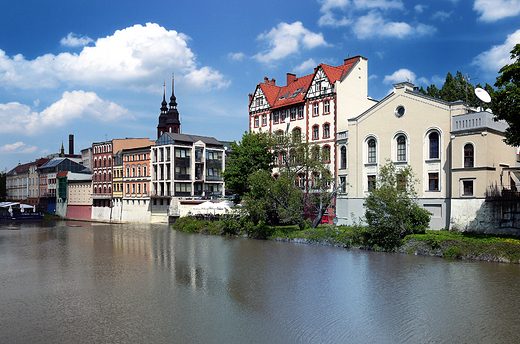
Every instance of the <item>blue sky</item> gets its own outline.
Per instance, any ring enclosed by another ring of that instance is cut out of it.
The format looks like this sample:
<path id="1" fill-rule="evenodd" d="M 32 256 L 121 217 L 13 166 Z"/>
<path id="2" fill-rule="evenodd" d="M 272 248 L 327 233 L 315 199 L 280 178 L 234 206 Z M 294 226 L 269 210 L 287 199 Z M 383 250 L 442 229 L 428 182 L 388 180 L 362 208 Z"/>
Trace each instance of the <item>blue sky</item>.
<path id="1" fill-rule="evenodd" d="M 239 140 L 248 127 L 248 96 L 265 77 L 275 78 L 278 85 L 285 85 L 286 73 L 310 74 L 319 63 L 340 65 L 344 58 L 360 55 L 368 58 L 369 78 L 369 96 L 380 100 L 390 92 L 393 83 L 409 80 L 419 86 L 442 85 L 447 73 L 460 71 L 470 76 L 472 83 L 494 84 L 499 68 L 509 62 L 509 52 L 520 39 L 520 0 L 442 0 L 421 2 L 402 0 L 334 0 L 264 1 L 208 0 L 174 1 L 159 0 L 114 2 L 103 0 L 68 1 L 56 0 L 0 0 L 0 170 L 9 170 L 19 163 L 25 163 L 59 150 L 63 141 L 67 151 L 69 134 L 75 134 L 75 153 L 95 142 L 124 137 L 145 137 L 155 139 L 164 80 L 168 97 L 171 92 L 171 75 L 175 72 L 175 90 L 183 133 L 212 136 L 220 140 Z"/>

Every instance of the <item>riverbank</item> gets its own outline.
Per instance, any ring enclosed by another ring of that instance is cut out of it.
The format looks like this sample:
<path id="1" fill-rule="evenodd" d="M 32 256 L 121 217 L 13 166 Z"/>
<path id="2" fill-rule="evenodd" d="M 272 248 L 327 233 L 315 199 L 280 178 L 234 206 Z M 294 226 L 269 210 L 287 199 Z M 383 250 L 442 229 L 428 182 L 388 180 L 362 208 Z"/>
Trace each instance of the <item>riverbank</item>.
<path id="1" fill-rule="evenodd" d="M 403 243 L 392 252 L 440 257 L 447 259 L 464 259 L 506 263 L 520 263 L 520 237 L 462 232 L 443 231 L 428 231 L 424 234 L 410 235 L 404 238 Z M 364 228 L 360 227 L 333 226 L 327 225 L 312 229 L 299 230 L 296 226 L 283 226 L 271 227 L 265 226 L 265 235 L 262 239 L 308 244 L 316 244 L 350 248 L 381 251 L 380 249 L 363 245 Z M 233 233 L 226 231 L 224 222 L 212 222 L 184 219 L 173 224 L 173 228 L 184 232 L 219 235 L 235 235 L 253 238 L 246 230 L 238 230 Z"/>

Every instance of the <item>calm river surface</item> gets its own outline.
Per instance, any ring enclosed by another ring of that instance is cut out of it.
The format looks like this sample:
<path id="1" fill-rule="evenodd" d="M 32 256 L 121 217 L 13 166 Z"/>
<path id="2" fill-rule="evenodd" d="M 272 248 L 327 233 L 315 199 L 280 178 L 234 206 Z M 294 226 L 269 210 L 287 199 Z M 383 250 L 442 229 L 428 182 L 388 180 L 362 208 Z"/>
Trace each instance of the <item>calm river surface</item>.
<path id="1" fill-rule="evenodd" d="M 114 225 L 71 222 L 38 222 L 21 225 L 21 230 L 3 230 L 5 223 L 0 223 L 0 343 L 516 343 L 520 342 L 520 266 L 485 262 L 451 261 L 430 257 L 349 250 L 339 248 L 179 233 L 163 225 Z"/>

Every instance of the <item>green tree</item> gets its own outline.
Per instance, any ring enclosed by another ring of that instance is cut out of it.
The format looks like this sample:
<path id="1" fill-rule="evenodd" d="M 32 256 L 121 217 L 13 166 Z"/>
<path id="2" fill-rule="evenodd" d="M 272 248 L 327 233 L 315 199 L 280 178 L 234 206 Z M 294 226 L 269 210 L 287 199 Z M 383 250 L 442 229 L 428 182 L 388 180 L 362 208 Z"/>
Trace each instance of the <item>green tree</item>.
<path id="1" fill-rule="evenodd" d="M 419 206 L 417 202 L 417 194 L 415 188 L 416 181 L 411 167 L 397 168 L 390 160 L 385 165 L 380 167 L 375 187 L 371 189 L 369 194 L 365 199 L 365 204 L 366 208 L 365 215 L 366 221 L 368 225 L 367 232 L 367 244 L 371 246 L 378 246 L 386 250 L 392 250 L 401 244 L 403 238 L 407 235 L 417 233 L 423 233 L 429 224 L 431 214 L 427 211 Z"/>
<path id="2" fill-rule="evenodd" d="M 305 213 L 319 214 L 315 225 L 319 224 L 319 220 L 330 203 L 330 185 L 333 180 L 326 164 L 331 160 L 330 151 L 311 144 L 302 139 L 300 132 L 296 131 L 290 134 L 282 132 L 271 133 L 266 136 L 269 142 L 269 150 L 274 152 L 275 159 L 272 166 L 273 170 L 265 169 L 259 169 L 249 175 L 247 183 L 248 191 L 244 193 L 244 212 L 255 225 L 261 222 L 271 225 L 280 223 L 287 224 L 297 224 L 302 228 L 305 224 L 304 217 Z"/>
<path id="3" fill-rule="evenodd" d="M 499 72 L 500 74 L 497 78 L 495 84 L 497 91 L 491 93 L 492 97 L 491 107 L 495 116 L 495 120 L 505 120 L 509 126 L 506 130 L 506 139 L 504 140 L 506 144 L 517 147 L 520 146 L 520 44 L 516 44 L 511 52 L 511 59 L 513 62 L 502 67 Z"/>
<path id="4" fill-rule="evenodd" d="M 231 152 L 225 170 L 222 174 L 227 188 L 231 190 L 236 194 L 235 203 L 239 203 L 243 196 L 250 191 L 249 177 L 254 173 L 260 170 L 272 172 L 273 154 L 269 151 L 271 139 L 268 133 L 263 133 L 245 132 L 240 142 L 231 142 Z"/>
<path id="5" fill-rule="evenodd" d="M 0 172 L 0 201 L 6 201 L 7 196 L 6 181 L 6 173 L 4 172 Z"/>
<path id="6" fill-rule="evenodd" d="M 470 106 L 477 107 L 481 105 L 479 100 L 476 96 L 474 90 L 476 86 L 482 88 L 489 92 L 493 92 L 493 87 L 487 83 L 483 88 L 479 83 L 474 87 L 469 81 L 469 77 L 466 77 L 458 70 L 455 77 L 450 73 L 447 74 L 445 81 L 441 89 L 439 89 L 433 84 L 427 87 L 426 92 L 422 87 L 420 90 L 423 94 L 428 95 L 434 98 L 443 100 L 449 102 L 459 101 L 459 100 L 463 101 Z M 488 104 L 482 104 L 483 108 L 487 108 Z"/>

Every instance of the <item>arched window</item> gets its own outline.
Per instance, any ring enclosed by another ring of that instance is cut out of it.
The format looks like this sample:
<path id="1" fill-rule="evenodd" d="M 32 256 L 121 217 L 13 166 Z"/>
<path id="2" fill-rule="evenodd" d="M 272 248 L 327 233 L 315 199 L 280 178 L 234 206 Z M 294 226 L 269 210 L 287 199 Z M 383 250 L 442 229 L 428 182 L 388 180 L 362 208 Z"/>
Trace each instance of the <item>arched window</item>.
<path id="1" fill-rule="evenodd" d="M 316 145 L 312 148 L 312 158 L 317 161 L 319 160 L 320 154 L 320 147 Z"/>
<path id="2" fill-rule="evenodd" d="M 330 136 L 330 124 L 327 123 L 323 125 L 323 137 L 325 138 L 329 138 Z"/>
<path id="3" fill-rule="evenodd" d="M 126 169 L 126 177 L 129 177 L 130 175 L 130 168 L 127 164 Z"/>
<path id="4" fill-rule="evenodd" d="M 397 138 L 397 161 L 406 161 L 406 137 L 403 135 L 399 135 Z"/>
<path id="5" fill-rule="evenodd" d="M 134 177 L 135 177 L 135 171 L 136 173 L 135 169 L 135 165 L 132 165 L 132 172 L 131 176 Z"/>
<path id="6" fill-rule="evenodd" d="M 292 132 L 293 136 L 293 139 L 298 142 L 301 141 L 301 129 L 299 128 L 295 128 L 295 130 L 294 128 Z"/>
<path id="7" fill-rule="evenodd" d="M 141 183 L 137 184 L 137 193 L 140 194 L 141 192 L 141 184 L 139 184 Z"/>
<path id="8" fill-rule="evenodd" d="M 324 160 L 326 163 L 330 163 L 331 157 L 330 159 L 331 154 L 331 150 L 330 146 L 327 145 L 323 147 L 323 156 Z"/>
<path id="9" fill-rule="evenodd" d="M 319 139 L 319 127 L 320 126 L 317 125 L 313 126 L 313 137 L 311 137 L 315 140 Z"/>
<path id="10" fill-rule="evenodd" d="M 376 163 L 376 142 L 374 138 L 370 138 L 367 143 L 368 147 L 368 163 Z"/>
<path id="11" fill-rule="evenodd" d="M 147 195 L 147 184 L 145 184 L 147 183 L 143 184 L 143 191 L 144 195 Z"/>
<path id="12" fill-rule="evenodd" d="M 341 147 L 340 156 L 340 168 L 342 169 L 346 169 L 347 163 L 347 150 L 345 146 L 343 146 Z"/>
<path id="13" fill-rule="evenodd" d="M 111 166 L 111 158 L 109 155 L 108 160 L 108 166 Z"/>
<path id="14" fill-rule="evenodd" d="M 143 164 L 143 176 L 147 176 L 147 165 L 145 164 Z"/>
<path id="15" fill-rule="evenodd" d="M 429 136 L 429 158 L 432 159 L 438 159 L 439 157 L 439 136 L 437 132 L 431 132 Z"/>
<path id="16" fill-rule="evenodd" d="M 474 148 L 472 144 L 469 143 L 464 146 L 464 167 L 474 167 Z"/>
<path id="17" fill-rule="evenodd" d="M 141 175 L 141 166 L 139 163 L 137 166 L 137 176 L 140 177 Z"/>

